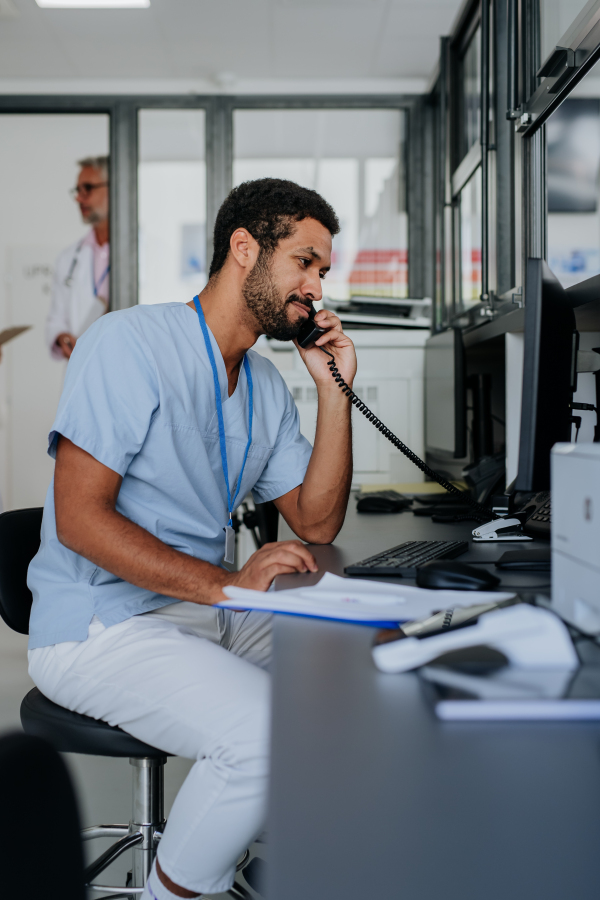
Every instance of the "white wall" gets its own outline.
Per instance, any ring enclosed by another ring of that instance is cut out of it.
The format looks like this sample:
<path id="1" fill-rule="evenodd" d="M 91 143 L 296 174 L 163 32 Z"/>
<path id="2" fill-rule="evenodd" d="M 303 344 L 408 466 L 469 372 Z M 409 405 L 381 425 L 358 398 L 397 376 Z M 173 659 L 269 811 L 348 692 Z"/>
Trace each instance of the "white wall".
<path id="1" fill-rule="evenodd" d="M 49 304 L 52 266 L 58 252 L 85 233 L 77 207 L 67 193 L 77 179 L 79 157 L 108 153 L 108 118 L 102 115 L 0 115 L 0 328 L 13 324 L 33 324 L 33 329 L 5 346 L 0 371 L 0 486 L 5 508 L 42 505 L 54 466 L 46 453 L 47 435 L 52 423 L 64 376 L 64 364 L 51 360 L 43 341 L 43 326 Z"/>

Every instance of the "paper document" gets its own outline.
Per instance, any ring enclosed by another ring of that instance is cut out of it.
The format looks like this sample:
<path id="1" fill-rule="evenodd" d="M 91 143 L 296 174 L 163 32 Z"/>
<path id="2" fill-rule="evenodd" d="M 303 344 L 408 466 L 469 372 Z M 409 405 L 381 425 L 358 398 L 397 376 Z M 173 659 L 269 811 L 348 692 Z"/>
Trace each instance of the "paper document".
<path id="1" fill-rule="evenodd" d="M 32 328 L 32 325 L 26 325 L 24 326 L 13 326 L 0 331 L 0 345 L 1 345 L 11 340 L 23 332 Z"/>
<path id="2" fill-rule="evenodd" d="M 326 572 L 318 584 L 289 590 L 261 592 L 232 586 L 224 586 L 223 591 L 229 600 L 220 602 L 218 606 L 233 609 L 257 610 L 278 613 L 324 618 L 368 624 L 402 623 L 427 616 L 441 609 L 484 602 L 497 602 L 512 597 L 515 593 L 429 590 L 416 587 L 359 579 L 342 578 Z"/>

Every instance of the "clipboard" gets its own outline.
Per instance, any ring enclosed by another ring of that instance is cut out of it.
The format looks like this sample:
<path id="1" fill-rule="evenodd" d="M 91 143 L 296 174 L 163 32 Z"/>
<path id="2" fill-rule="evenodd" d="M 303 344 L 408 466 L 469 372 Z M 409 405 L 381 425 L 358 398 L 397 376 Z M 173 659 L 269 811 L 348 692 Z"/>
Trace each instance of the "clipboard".
<path id="1" fill-rule="evenodd" d="M 19 335 L 24 332 L 34 327 L 30 325 L 25 325 L 23 326 L 13 326 L 0 331 L 0 346 L 6 343 Z"/>

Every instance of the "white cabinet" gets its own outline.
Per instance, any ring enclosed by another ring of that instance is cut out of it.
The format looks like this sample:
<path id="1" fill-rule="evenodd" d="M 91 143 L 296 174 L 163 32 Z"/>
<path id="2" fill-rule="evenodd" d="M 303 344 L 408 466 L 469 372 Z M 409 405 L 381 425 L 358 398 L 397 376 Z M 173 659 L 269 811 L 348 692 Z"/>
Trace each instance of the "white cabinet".
<path id="1" fill-rule="evenodd" d="M 424 456 L 423 408 L 424 345 L 430 331 L 418 329 L 349 330 L 357 351 L 358 369 L 354 387 L 355 392 L 381 420 L 391 430 L 420 457 Z M 358 412 L 353 410 L 354 472 L 353 485 L 424 480 L 422 473 L 387 440 Z M 300 416 L 302 433 L 313 443 L 317 411 L 317 392 L 313 381 L 293 344 L 270 341 L 263 337 L 257 343 L 254 349 L 271 360 L 282 374 L 296 402 Z"/>

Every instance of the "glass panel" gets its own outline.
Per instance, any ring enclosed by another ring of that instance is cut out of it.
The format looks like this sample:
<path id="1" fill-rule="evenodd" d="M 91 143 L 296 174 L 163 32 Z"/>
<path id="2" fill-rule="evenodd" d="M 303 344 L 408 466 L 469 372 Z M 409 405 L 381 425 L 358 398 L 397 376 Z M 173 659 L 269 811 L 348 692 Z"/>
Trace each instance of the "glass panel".
<path id="1" fill-rule="evenodd" d="M 408 226 L 405 195 L 404 143 L 405 120 L 403 111 L 370 110 L 237 110 L 234 114 L 234 184 L 262 177 L 286 178 L 320 192 L 336 210 L 342 227 L 340 234 L 333 239 L 332 270 L 327 275 L 325 291 L 331 299 L 342 300 L 358 295 L 404 298 L 408 296 Z"/>
<path id="2" fill-rule="evenodd" d="M 586 5 L 587 0 L 540 0 L 541 36 L 540 56 L 542 63 L 551 54 L 562 37 Z"/>
<path id="3" fill-rule="evenodd" d="M 67 360 L 54 339 L 61 334 L 78 338 L 94 320 L 106 311 L 106 304 L 93 295 L 93 277 L 99 282 L 108 260 L 108 191 L 105 172 L 89 166 L 82 168 L 77 161 L 90 157 L 107 157 L 109 145 L 109 124 L 107 115 L 1 114 L 0 123 L 0 328 L 28 325 L 30 329 L 2 346 L 0 369 L 0 501 L 5 509 L 42 506 L 53 474 L 54 463 L 45 450 L 63 383 Z M 84 188 L 77 196 L 78 204 L 69 193 L 81 176 L 81 184 L 100 186 L 92 190 Z M 107 278 L 98 287 L 98 297 L 107 299 Z M 91 269 L 97 258 L 103 270 Z M 86 246 L 78 253 L 79 243 L 86 237 Z M 98 230 L 101 243 L 94 242 Z"/>
<path id="4" fill-rule="evenodd" d="M 481 38 L 480 27 L 478 27 L 472 37 L 463 56 L 461 68 L 462 98 L 461 146 L 460 159 L 462 159 L 473 145 L 480 140 L 481 96 Z"/>
<path id="5" fill-rule="evenodd" d="M 600 273 L 600 216 L 598 198 L 598 180 L 600 168 L 600 98 L 588 97 L 568 98 L 549 119 L 546 125 L 547 148 L 548 204 L 548 264 L 565 288 Z M 589 77 L 582 82 L 589 91 L 597 78 L 594 71 L 595 79 Z"/>
<path id="6" fill-rule="evenodd" d="M 188 302 L 206 284 L 206 182 L 204 110 L 141 110 L 139 114 L 139 303 Z"/>
<path id="7" fill-rule="evenodd" d="M 480 301 L 481 289 L 481 237 L 482 203 L 481 171 L 479 167 L 461 191 L 459 204 L 460 216 L 460 263 L 461 267 L 460 290 L 462 308 L 466 308 Z"/>

